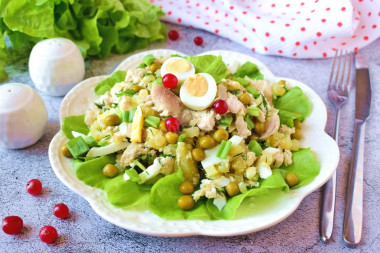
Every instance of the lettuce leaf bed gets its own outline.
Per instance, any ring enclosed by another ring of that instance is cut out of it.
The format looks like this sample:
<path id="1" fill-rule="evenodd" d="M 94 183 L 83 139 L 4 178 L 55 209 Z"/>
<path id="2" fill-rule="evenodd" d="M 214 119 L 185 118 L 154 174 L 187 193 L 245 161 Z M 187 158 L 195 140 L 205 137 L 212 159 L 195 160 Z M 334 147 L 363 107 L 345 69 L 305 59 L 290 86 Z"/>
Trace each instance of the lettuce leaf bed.
<path id="1" fill-rule="evenodd" d="M 287 167 L 283 166 L 272 170 L 272 175 L 265 179 L 259 179 L 259 187 L 250 188 L 247 192 L 229 198 L 226 205 L 220 211 L 213 203 L 213 199 L 200 198 L 191 210 L 185 211 L 178 207 L 177 201 L 183 195 L 179 190 L 179 185 L 185 180 L 181 169 L 174 173 L 161 178 L 152 185 L 146 183 L 140 184 L 132 180 L 125 181 L 122 173 L 114 178 L 109 178 L 103 175 L 102 170 L 105 164 L 115 164 L 115 155 L 108 155 L 95 158 L 79 158 L 72 163 L 77 177 L 87 185 L 101 189 L 106 192 L 109 202 L 117 208 L 126 208 L 138 205 L 148 209 L 160 217 L 168 219 L 190 219 L 213 220 L 219 219 L 230 220 L 242 215 L 252 215 L 255 211 L 269 209 L 273 203 L 290 190 L 284 179 L 288 173 L 294 173 L 300 182 L 292 188 L 299 188 L 311 182 L 320 173 L 320 166 L 309 147 L 292 153 L 293 163 Z M 293 128 L 295 120 L 304 121 L 311 111 L 311 105 L 308 99 L 299 87 L 293 87 L 282 96 L 274 100 L 274 106 L 278 109 L 281 123 Z M 228 75 L 228 70 L 221 57 L 210 55 L 185 57 L 194 64 L 197 72 L 207 72 L 218 82 Z M 84 115 L 64 117 L 62 131 L 68 139 L 73 139 L 72 130 L 86 135 L 90 132 L 84 121 Z M 233 78 L 242 83 L 248 81 L 243 78 L 247 76 L 253 79 L 263 79 L 263 75 L 253 63 L 247 62 L 239 67 L 237 71 L 233 74 Z M 126 71 L 117 71 L 99 83 L 95 88 L 95 94 L 101 95 L 107 92 L 117 83 L 125 79 Z M 246 204 L 254 204 L 254 209 Z"/>
<path id="2" fill-rule="evenodd" d="M 237 211 L 245 199 L 255 196 L 259 196 L 261 205 L 269 204 L 277 193 L 284 192 L 288 192 L 289 188 L 284 179 L 287 173 L 295 173 L 299 180 L 299 184 L 293 188 L 301 187 L 309 183 L 319 174 L 320 168 L 319 164 L 311 150 L 308 148 L 293 152 L 293 162 L 290 166 L 273 169 L 273 175 L 266 179 L 260 181 L 260 187 L 253 188 L 244 193 L 231 198 L 227 202 L 226 206 L 221 211 L 209 200 L 202 199 L 196 202 L 195 207 L 189 211 L 185 211 L 179 208 L 177 204 L 177 199 L 183 195 L 179 192 L 178 187 L 184 180 L 181 170 L 160 179 L 152 186 L 151 185 L 139 184 L 130 180 L 124 181 L 122 174 L 114 178 L 107 178 L 102 173 L 102 169 L 106 164 L 113 163 L 115 159 L 114 155 L 109 155 L 96 158 L 85 161 L 78 159 L 73 162 L 73 167 L 76 172 L 76 176 L 87 185 L 101 189 L 105 191 L 111 204 L 119 208 L 124 208 L 137 205 L 142 203 L 146 203 L 149 210 L 161 217 L 169 219 L 200 219 L 204 220 L 215 219 L 222 219 L 229 220 L 234 218 Z M 71 116 L 66 118 L 66 123 L 61 127 L 64 133 L 69 130 L 76 131 L 84 126 L 77 119 L 82 116 Z"/>

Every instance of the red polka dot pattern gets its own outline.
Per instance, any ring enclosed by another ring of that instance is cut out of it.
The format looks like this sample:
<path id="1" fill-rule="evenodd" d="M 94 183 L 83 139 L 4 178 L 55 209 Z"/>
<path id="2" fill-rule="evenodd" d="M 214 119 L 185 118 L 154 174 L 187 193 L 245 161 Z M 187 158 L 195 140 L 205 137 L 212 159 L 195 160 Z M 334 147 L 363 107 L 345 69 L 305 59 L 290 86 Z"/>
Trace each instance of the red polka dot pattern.
<path id="1" fill-rule="evenodd" d="M 380 5 L 379 1 L 345 0 L 336 1 L 324 0 L 307 1 L 303 0 L 287 0 L 283 1 L 267 0 L 236 0 L 232 1 L 220 0 L 191 1 L 187 0 L 149 0 L 154 4 L 159 5 L 166 14 L 163 20 L 186 26 L 203 29 L 232 40 L 247 47 L 253 52 L 299 58 L 322 58 L 334 56 L 334 50 L 343 49 L 356 51 L 380 37 Z"/>

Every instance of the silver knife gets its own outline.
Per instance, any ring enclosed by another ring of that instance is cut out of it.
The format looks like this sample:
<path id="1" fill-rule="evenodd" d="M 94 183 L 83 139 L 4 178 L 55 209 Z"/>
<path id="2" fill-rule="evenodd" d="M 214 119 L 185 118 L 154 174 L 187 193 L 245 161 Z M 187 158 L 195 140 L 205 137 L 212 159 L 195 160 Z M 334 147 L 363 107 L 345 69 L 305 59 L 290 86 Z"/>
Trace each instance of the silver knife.
<path id="1" fill-rule="evenodd" d="M 343 229 L 343 237 L 345 242 L 350 246 L 354 246 L 360 242 L 362 233 L 363 209 L 363 182 L 364 148 L 365 126 L 370 113 L 371 97 L 371 89 L 368 65 L 363 57 L 359 54 L 357 54 L 355 59 L 356 71 L 356 90 L 355 113 L 354 136 L 353 140 L 352 159 L 349 172 L 348 184 L 346 202 Z"/>

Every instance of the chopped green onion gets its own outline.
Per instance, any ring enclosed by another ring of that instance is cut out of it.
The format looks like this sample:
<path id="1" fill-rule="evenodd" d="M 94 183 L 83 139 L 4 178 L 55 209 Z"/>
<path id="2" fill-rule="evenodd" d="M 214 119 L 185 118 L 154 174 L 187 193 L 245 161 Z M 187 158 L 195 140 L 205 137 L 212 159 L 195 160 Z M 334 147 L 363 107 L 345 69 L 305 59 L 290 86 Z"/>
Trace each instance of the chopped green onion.
<path id="1" fill-rule="evenodd" d="M 79 136 L 75 138 L 70 140 L 66 145 L 73 157 L 76 159 L 80 156 L 81 156 L 88 152 L 90 148 L 89 147 L 83 138 L 84 137 Z"/>
<path id="2" fill-rule="evenodd" d="M 247 87 L 250 83 L 250 81 L 245 79 L 241 77 L 233 77 L 232 81 L 233 80 L 240 83 L 243 87 Z"/>
<path id="3" fill-rule="evenodd" d="M 122 91 L 116 94 L 117 97 L 120 97 L 125 95 L 126 96 L 130 96 L 130 97 L 134 95 L 135 93 L 136 95 L 136 90 L 132 89 L 128 89 L 124 91 Z"/>
<path id="4" fill-rule="evenodd" d="M 98 146 L 98 144 L 92 136 L 88 136 L 84 139 L 85 141 L 89 147 L 94 147 Z"/>
<path id="5" fill-rule="evenodd" d="M 252 116 L 259 116 L 259 108 L 255 107 L 248 107 L 247 110 L 249 115 Z"/>
<path id="6" fill-rule="evenodd" d="M 249 115 L 250 114 L 246 114 L 244 118 L 244 120 L 247 124 L 247 128 L 250 130 L 252 130 L 255 126 L 255 125 L 251 119 Z"/>
<path id="7" fill-rule="evenodd" d="M 123 111 L 122 118 L 122 122 L 131 123 L 132 123 L 133 119 L 136 109 L 135 107 L 134 109 L 133 109 L 129 111 Z"/>
<path id="8" fill-rule="evenodd" d="M 141 179 L 139 175 L 136 170 L 132 169 L 127 169 L 129 170 L 125 170 L 125 174 L 127 174 L 131 181 L 136 182 L 137 182 L 137 183 L 141 181 Z"/>
<path id="9" fill-rule="evenodd" d="M 223 126 L 228 127 L 230 126 L 233 120 L 233 117 L 231 116 L 221 116 L 223 117 L 219 120 L 218 124 Z"/>
<path id="10" fill-rule="evenodd" d="M 218 149 L 216 156 L 220 158 L 220 156 L 222 153 L 226 144 L 226 141 L 224 140 L 223 139 Z"/>
<path id="11" fill-rule="evenodd" d="M 160 118 L 158 117 L 147 115 L 149 116 L 146 116 L 144 120 L 145 122 L 145 126 L 149 126 L 151 127 L 158 128 L 160 122 Z"/>
<path id="12" fill-rule="evenodd" d="M 236 89 L 232 90 L 228 90 L 228 92 L 232 93 L 230 94 L 236 95 L 240 93 L 240 89 Z"/>
<path id="13" fill-rule="evenodd" d="M 134 164 L 144 171 L 146 170 L 146 167 L 141 163 L 137 160 L 134 160 L 133 163 Z"/>
<path id="14" fill-rule="evenodd" d="M 102 109 L 105 105 L 104 101 L 103 100 L 102 104 L 99 104 L 94 102 L 94 105 L 98 107 L 100 109 Z"/>
<path id="15" fill-rule="evenodd" d="M 255 153 L 256 157 L 259 157 L 262 153 L 262 149 L 259 143 L 255 140 L 251 140 L 249 143 L 248 148 L 250 151 Z"/>
<path id="16" fill-rule="evenodd" d="M 181 134 L 178 138 L 177 143 L 180 142 L 184 142 L 185 138 L 187 138 L 188 134 L 187 136 L 187 133 L 185 133 Z"/>
<path id="17" fill-rule="evenodd" d="M 249 92 L 251 94 L 256 98 L 258 98 L 256 97 L 260 95 L 260 94 L 254 87 L 250 86 L 246 88 L 247 92 Z"/>
<path id="18" fill-rule="evenodd" d="M 155 82 L 161 85 L 164 85 L 162 83 L 162 79 L 163 78 L 159 77 L 155 79 Z"/>
<path id="19" fill-rule="evenodd" d="M 219 158 L 224 159 L 226 159 L 231 147 L 232 143 L 231 141 L 227 141 L 223 150 Z"/>

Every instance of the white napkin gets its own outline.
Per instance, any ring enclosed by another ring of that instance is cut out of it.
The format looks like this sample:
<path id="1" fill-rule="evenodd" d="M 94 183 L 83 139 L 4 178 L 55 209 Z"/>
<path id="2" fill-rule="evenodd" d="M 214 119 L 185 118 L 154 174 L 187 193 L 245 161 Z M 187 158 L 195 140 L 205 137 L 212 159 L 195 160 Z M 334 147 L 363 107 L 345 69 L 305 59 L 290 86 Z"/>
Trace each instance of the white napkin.
<path id="1" fill-rule="evenodd" d="M 343 49 L 356 51 L 380 37 L 380 0 L 291 0 L 282 1 L 270 0 L 184 0 L 150 0 L 151 2 L 160 6 L 167 15 L 163 19 L 170 22 L 192 27 L 203 29 L 227 38 L 239 43 L 255 52 L 263 54 L 276 55 L 299 58 L 318 58 L 334 56 L 336 49 Z"/>

